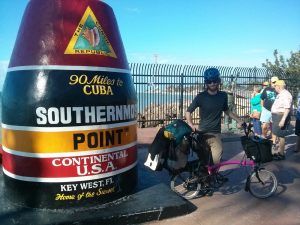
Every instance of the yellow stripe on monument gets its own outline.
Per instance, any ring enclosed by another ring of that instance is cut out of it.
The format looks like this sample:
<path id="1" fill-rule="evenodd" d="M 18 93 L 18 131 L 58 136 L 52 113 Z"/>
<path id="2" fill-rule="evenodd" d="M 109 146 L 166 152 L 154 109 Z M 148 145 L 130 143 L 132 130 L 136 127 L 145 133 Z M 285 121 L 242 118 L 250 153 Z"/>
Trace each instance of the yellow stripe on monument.
<path id="1" fill-rule="evenodd" d="M 22 131 L 2 128 L 3 145 L 7 148 L 23 152 L 38 153 L 54 153 L 99 150 L 126 145 L 136 141 L 137 137 L 136 129 L 136 125 L 129 126 L 110 129 L 87 130 L 79 131 L 51 132 Z"/>

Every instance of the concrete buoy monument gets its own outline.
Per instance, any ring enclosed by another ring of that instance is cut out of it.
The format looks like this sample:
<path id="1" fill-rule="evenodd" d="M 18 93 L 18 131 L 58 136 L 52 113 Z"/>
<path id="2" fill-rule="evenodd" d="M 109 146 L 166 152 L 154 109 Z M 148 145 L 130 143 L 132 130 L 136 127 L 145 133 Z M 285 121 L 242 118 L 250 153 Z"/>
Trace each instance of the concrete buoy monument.
<path id="1" fill-rule="evenodd" d="M 10 201 L 29 207 L 48 208 L 68 208 L 72 206 L 96 205 L 108 202 L 127 195 L 133 191 L 137 184 L 137 133 L 136 129 L 137 107 L 137 99 L 129 67 L 113 10 L 105 3 L 98 0 L 58 0 L 52 1 L 30 0 L 25 10 L 9 65 L 3 89 L 2 104 L 2 135 L 5 194 Z"/>

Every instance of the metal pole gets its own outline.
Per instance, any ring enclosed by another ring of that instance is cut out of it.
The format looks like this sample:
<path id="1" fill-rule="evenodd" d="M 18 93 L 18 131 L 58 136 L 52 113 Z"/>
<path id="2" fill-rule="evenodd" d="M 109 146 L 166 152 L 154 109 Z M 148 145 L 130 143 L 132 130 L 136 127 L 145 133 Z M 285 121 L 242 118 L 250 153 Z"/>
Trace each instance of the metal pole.
<path id="1" fill-rule="evenodd" d="M 184 81 L 184 77 L 183 73 L 181 73 L 181 77 L 180 90 L 180 96 L 179 111 L 179 119 L 183 119 L 183 89 Z"/>

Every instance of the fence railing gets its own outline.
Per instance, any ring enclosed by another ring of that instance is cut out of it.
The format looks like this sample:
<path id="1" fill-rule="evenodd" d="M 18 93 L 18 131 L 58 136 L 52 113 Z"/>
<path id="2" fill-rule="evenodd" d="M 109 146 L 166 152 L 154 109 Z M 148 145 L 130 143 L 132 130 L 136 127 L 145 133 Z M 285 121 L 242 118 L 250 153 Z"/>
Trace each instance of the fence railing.
<path id="1" fill-rule="evenodd" d="M 176 118 L 183 118 L 185 111 L 192 100 L 204 87 L 204 83 L 203 72 L 211 66 L 191 65 L 154 64 L 131 63 L 130 66 L 138 100 L 138 120 L 139 126 L 144 127 L 154 126 L 166 122 Z M 214 66 L 220 70 L 222 81 L 221 89 L 227 92 L 233 96 L 236 113 L 242 117 L 250 113 L 250 104 L 249 99 L 254 85 L 261 84 L 275 73 L 264 68 L 257 68 Z M 199 112 L 196 110 L 194 118 L 195 122 L 199 121 Z"/>

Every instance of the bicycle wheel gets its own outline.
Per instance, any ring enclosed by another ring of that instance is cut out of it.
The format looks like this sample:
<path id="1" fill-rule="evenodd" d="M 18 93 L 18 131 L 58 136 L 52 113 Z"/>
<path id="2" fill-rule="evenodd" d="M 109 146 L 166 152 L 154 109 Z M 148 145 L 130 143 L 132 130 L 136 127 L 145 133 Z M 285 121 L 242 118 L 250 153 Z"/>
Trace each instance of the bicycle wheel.
<path id="1" fill-rule="evenodd" d="M 254 196 L 258 198 L 267 198 L 269 197 L 276 192 L 276 191 L 278 184 L 276 176 L 271 172 L 265 169 L 261 169 L 256 172 L 255 171 L 249 176 L 248 181 L 249 192 Z"/>
<path id="2" fill-rule="evenodd" d="M 171 189 L 172 190 L 181 196 L 186 199 L 191 199 L 195 197 L 199 194 L 201 188 L 201 184 L 198 181 L 198 177 L 194 175 L 193 175 L 189 172 L 182 172 L 178 174 L 173 176 L 171 179 L 170 185 Z"/>

